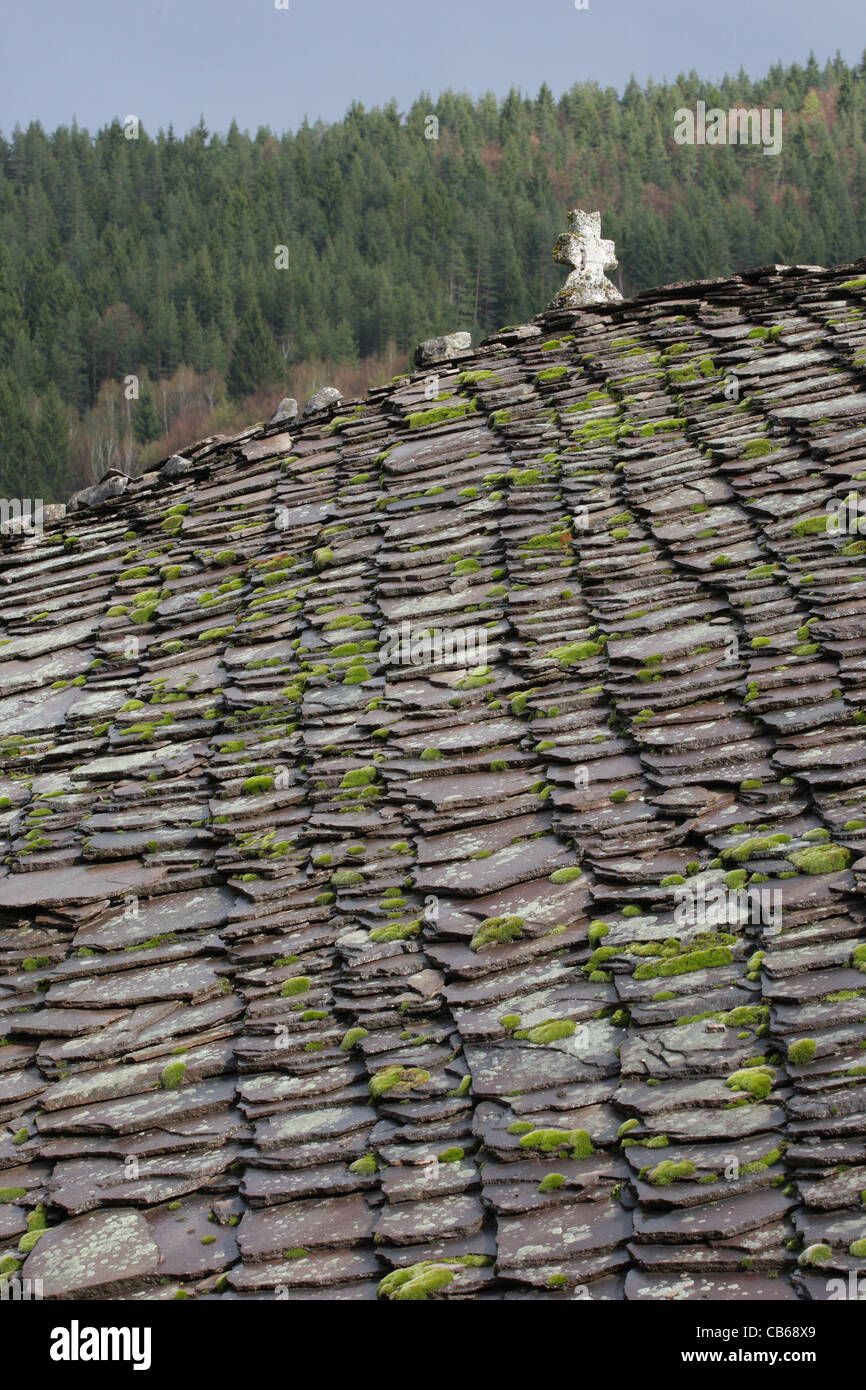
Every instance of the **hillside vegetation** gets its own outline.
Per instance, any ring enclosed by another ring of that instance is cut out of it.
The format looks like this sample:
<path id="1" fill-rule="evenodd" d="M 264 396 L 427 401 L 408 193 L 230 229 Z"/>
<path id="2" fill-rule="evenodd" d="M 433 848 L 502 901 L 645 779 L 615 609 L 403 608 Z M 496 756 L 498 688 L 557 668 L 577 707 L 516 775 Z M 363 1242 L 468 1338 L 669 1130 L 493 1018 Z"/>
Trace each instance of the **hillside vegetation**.
<path id="1" fill-rule="evenodd" d="M 615 238 L 624 293 L 666 282 L 721 274 L 774 261 L 831 265 L 866 254 L 866 54 L 863 62 L 778 66 L 754 82 L 743 74 L 712 87 L 693 73 L 664 85 L 630 83 L 622 94 L 584 82 L 557 99 L 544 86 L 535 98 L 422 94 L 408 112 L 352 106 L 339 124 L 305 124 L 294 133 L 210 134 L 203 123 L 180 140 L 171 130 L 130 140 L 117 120 L 94 135 L 73 126 L 48 134 L 37 124 L 0 140 L 0 494 L 59 500 L 114 465 L 133 472 L 203 434 L 249 423 L 285 391 L 301 396 L 330 380 L 351 395 L 404 369 L 415 342 L 439 332 L 468 328 L 476 335 L 537 314 L 566 276 L 550 254 L 569 207 L 601 208 L 604 235 Z M 780 107 L 785 122 L 782 153 L 768 158 L 759 146 L 684 146 L 674 142 L 674 112 L 700 99 L 712 106 Z M 138 400 L 124 381 L 138 377 Z"/>

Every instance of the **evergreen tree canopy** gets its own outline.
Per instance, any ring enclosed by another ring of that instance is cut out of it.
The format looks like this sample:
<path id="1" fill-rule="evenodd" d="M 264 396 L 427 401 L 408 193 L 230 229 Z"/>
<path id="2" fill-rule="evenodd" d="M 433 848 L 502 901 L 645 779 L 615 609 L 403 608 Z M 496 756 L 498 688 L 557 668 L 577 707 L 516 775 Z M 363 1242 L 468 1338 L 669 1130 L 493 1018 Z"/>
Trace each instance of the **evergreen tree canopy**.
<path id="1" fill-rule="evenodd" d="M 622 292 L 779 261 L 830 264 L 859 257 L 866 248 L 866 60 L 850 68 L 838 57 L 821 69 L 811 54 L 805 64 L 777 65 L 755 82 L 742 73 L 711 85 L 692 73 L 661 85 L 630 82 L 622 95 L 593 83 L 577 84 L 557 99 L 544 84 L 534 100 L 514 90 L 503 100 L 445 92 L 436 101 L 423 94 L 403 116 L 393 103 L 368 111 L 355 102 L 341 123 L 305 123 L 294 133 L 211 133 L 202 121 L 182 139 L 170 131 L 127 140 L 118 120 L 93 135 L 75 125 L 47 133 L 36 123 L 0 141 L 0 478 L 7 489 L 69 487 L 58 404 L 66 408 L 75 438 L 88 425 L 104 387 L 135 373 L 155 390 L 181 370 L 208 374 L 235 399 L 284 380 L 287 364 L 325 360 L 348 364 L 411 350 L 420 339 L 462 328 L 484 333 L 543 309 L 564 278 L 550 254 L 570 207 L 602 210 L 605 236 L 615 239 Z M 760 146 L 688 146 L 674 142 L 674 112 L 702 100 L 726 111 L 733 106 L 782 108 L 783 151 L 768 158 Z M 135 441 L 143 448 L 166 413 L 143 395 L 128 414 Z"/>
<path id="2" fill-rule="evenodd" d="M 240 399 L 263 386 L 272 386 L 279 382 L 284 373 L 284 364 L 257 302 L 253 302 L 246 310 L 239 324 L 226 378 L 226 384 L 229 396 L 233 399 Z"/>

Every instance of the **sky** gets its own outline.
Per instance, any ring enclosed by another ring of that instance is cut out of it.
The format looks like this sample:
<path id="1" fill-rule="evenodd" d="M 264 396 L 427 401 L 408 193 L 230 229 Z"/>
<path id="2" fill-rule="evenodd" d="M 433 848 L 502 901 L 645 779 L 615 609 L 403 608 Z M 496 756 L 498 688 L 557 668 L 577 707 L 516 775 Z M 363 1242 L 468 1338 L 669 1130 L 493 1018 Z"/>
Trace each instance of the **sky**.
<path id="1" fill-rule="evenodd" d="M 621 91 L 631 76 L 659 81 L 693 70 L 708 80 L 743 70 L 759 77 L 776 61 L 804 63 L 813 49 L 820 65 L 838 50 L 850 64 L 866 49 L 866 6 L 857 0 L 585 0 L 520 0 L 0 0 L 0 132 L 38 120 L 48 131 L 73 120 L 92 131 L 114 119 L 135 115 L 151 134 L 171 123 L 180 135 L 204 117 L 210 130 L 225 131 L 233 117 L 242 129 L 295 130 L 304 119 L 340 120 L 354 99 L 371 108 L 395 98 L 402 112 L 423 92 L 435 96 L 447 87 L 476 97 L 489 90 L 502 98 L 513 85 L 532 97 L 545 81 L 557 97 L 576 81 L 593 80 Z"/>

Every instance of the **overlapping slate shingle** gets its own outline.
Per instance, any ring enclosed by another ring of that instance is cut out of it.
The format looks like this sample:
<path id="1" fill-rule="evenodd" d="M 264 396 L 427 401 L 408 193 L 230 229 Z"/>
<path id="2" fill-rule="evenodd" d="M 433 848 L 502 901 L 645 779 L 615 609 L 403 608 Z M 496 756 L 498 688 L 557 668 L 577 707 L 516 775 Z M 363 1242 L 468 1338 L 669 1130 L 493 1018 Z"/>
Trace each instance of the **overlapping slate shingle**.
<path id="1" fill-rule="evenodd" d="M 469 351 L 459 345 L 365 397 L 204 443 L 104 500 L 4 544 L 0 683 L 0 961 L 0 1269 L 42 1279 L 48 1297 L 172 1297 L 177 1291 L 240 1298 L 820 1298 L 865 1261 L 866 1125 L 863 884 L 866 879 L 866 543 L 856 529 L 856 489 L 866 478 L 863 265 L 832 271 L 775 267 L 578 310 L 554 309 Z"/>

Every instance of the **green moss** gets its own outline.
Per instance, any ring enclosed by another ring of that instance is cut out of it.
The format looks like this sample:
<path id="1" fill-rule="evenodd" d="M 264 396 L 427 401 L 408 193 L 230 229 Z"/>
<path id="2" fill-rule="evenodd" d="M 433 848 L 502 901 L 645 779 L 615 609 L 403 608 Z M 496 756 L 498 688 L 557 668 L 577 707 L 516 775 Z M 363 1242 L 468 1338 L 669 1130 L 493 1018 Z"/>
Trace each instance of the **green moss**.
<path id="1" fill-rule="evenodd" d="M 498 379 L 493 371 L 485 369 L 467 370 L 459 372 L 457 379 L 458 386 L 475 385 L 487 381 L 494 382 L 498 382 Z"/>
<path id="2" fill-rule="evenodd" d="M 791 529 L 793 534 L 802 537 L 827 531 L 830 518 L 827 514 L 823 514 L 801 520 L 793 525 Z"/>
<path id="3" fill-rule="evenodd" d="M 763 1171 L 779 1162 L 783 1156 L 783 1148 L 775 1148 L 760 1158 L 752 1161 L 742 1166 L 740 1171 L 742 1175 L 752 1175 Z"/>
<path id="4" fill-rule="evenodd" d="M 48 957 L 42 956 L 37 957 L 31 957 L 25 958 L 22 962 L 22 968 L 26 971 L 31 972 L 41 968 L 44 968 L 50 965 L 50 961 Z"/>
<path id="5" fill-rule="evenodd" d="M 610 926 L 606 922 L 597 919 L 590 923 L 587 935 L 588 941 L 591 945 L 594 945 L 610 932 Z"/>
<path id="6" fill-rule="evenodd" d="M 370 672 L 367 666 L 362 664 L 353 666 L 347 670 L 342 683 L 350 685 L 364 683 L 370 679 Z"/>
<path id="7" fill-rule="evenodd" d="M 768 439 L 756 439 L 749 442 L 742 451 L 743 458 L 753 458 L 762 457 L 774 451 L 774 446 Z M 754 329 L 750 335 L 754 335 L 755 331 Z"/>
<path id="8" fill-rule="evenodd" d="M 544 1153 L 555 1153 L 570 1151 L 572 1159 L 579 1160 L 591 1156 L 594 1151 L 588 1132 L 584 1130 L 566 1130 L 552 1128 L 532 1129 L 519 1140 L 520 1147 Z"/>
<path id="9" fill-rule="evenodd" d="M 788 1043 L 787 1052 L 788 1061 L 794 1065 L 804 1065 L 810 1063 L 816 1055 L 817 1045 L 816 1040 L 805 1038 Z"/>
<path id="10" fill-rule="evenodd" d="M 454 1270 L 439 1262 L 425 1261 L 408 1267 L 394 1270 L 383 1278 L 378 1285 L 377 1297 L 391 1301 L 425 1301 L 450 1284 L 454 1277 Z"/>
<path id="11" fill-rule="evenodd" d="M 725 874 L 724 881 L 727 887 L 732 890 L 738 890 L 744 886 L 748 877 L 748 872 L 743 869 L 731 871 Z"/>
<path id="12" fill-rule="evenodd" d="M 29 1231 L 39 1230 L 43 1230 L 47 1228 L 47 1220 L 44 1205 L 40 1202 L 37 1207 L 26 1216 L 26 1224 Z"/>
<path id="13" fill-rule="evenodd" d="M 371 1152 L 363 1156 L 349 1165 L 349 1171 L 364 1176 L 370 1176 L 376 1173 L 378 1169 L 378 1160 L 375 1154 Z"/>
<path id="14" fill-rule="evenodd" d="M 470 949 L 476 952 L 494 944 L 506 944 L 522 936 L 524 921 L 521 917 L 514 915 L 486 919 L 481 922 L 470 942 Z"/>
<path id="15" fill-rule="evenodd" d="M 832 1250 L 830 1246 L 820 1242 L 807 1247 L 798 1258 L 798 1263 L 801 1267 L 820 1266 L 826 1263 L 832 1256 Z"/>
<path id="16" fill-rule="evenodd" d="M 759 857 L 772 851 L 780 846 L 790 842 L 791 836 L 785 833 L 779 833 L 768 836 L 750 838 L 737 846 L 723 850 L 721 856 L 724 861 L 731 861 L 741 863 L 751 858 Z"/>
<path id="17" fill-rule="evenodd" d="M 588 659 L 599 654 L 603 649 L 603 644 L 592 641 L 584 641 L 570 644 L 551 650 L 549 656 L 562 666 L 569 666 Z"/>
<path id="18" fill-rule="evenodd" d="M 750 1005 L 748 1006 L 740 1006 L 726 1013 L 721 1013 L 720 1018 L 729 1026 L 737 1027 L 761 1025 L 766 1023 L 769 1017 L 769 1005 Z"/>
<path id="19" fill-rule="evenodd" d="M 835 844 L 828 843 L 823 845 L 792 852 L 789 856 L 790 860 L 800 872 L 810 875 L 829 873 L 847 869 L 853 858 L 851 851 Z"/>
<path id="20" fill-rule="evenodd" d="M 461 1161 L 465 1157 L 465 1153 L 464 1149 L 458 1146 L 451 1146 L 437 1156 L 439 1163 L 448 1164 Z"/>
<path id="21" fill-rule="evenodd" d="M 408 426 L 412 430 L 448 421 L 460 419 L 476 408 L 474 401 L 468 401 L 456 406 L 441 406 L 410 414 L 408 418 Z"/>
<path id="22" fill-rule="evenodd" d="M 557 1190 L 563 1186 L 565 1182 L 564 1175 L 557 1173 L 550 1173 L 543 1178 L 537 1189 L 538 1193 L 545 1193 Z"/>
<path id="23" fill-rule="evenodd" d="M 556 884 L 574 881 L 581 876 L 582 870 L 576 866 L 569 866 L 554 871 L 549 877 L 549 881 Z"/>
<path id="24" fill-rule="evenodd" d="M 45 1233 L 45 1229 L 39 1229 L 35 1230 L 31 1230 L 21 1237 L 18 1246 L 19 1253 L 28 1254 L 34 1249 L 40 1239 Z"/>
<path id="25" fill-rule="evenodd" d="M 160 1074 L 160 1086 L 164 1089 L 173 1089 L 180 1086 L 184 1081 L 186 1070 L 186 1066 L 182 1061 L 168 1064 Z"/>
<path id="26" fill-rule="evenodd" d="M 356 886 L 364 882 L 364 874 L 357 870 L 345 869 L 340 869 L 331 875 L 329 882 L 335 888 Z"/>
<path id="27" fill-rule="evenodd" d="M 697 970 L 708 969 L 729 964 L 733 961 L 732 952 L 725 945 L 694 950 L 677 955 L 660 962 L 652 961 L 639 965 L 634 972 L 634 979 L 645 979 L 660 976 L 674 976 Z"/>
<path id="28" fill-rule="evenodd" d="M 421 927 L 421 919 L 417 919 L 407 922 L 396 922 L 389 925 L 372 929 L 369 934 L 369 939 L 374 942 L 379 943 L 410 939 L 419 934 Z"/>
<path id="29" fill-rule="evenodd" d="M 413 1068 L 395 1064 L 382 1069 L 373 1076 L 368 1084 L 371 1098 L 379 1098 L 389 1095 L 405 1096 L 414 1088 L 422 1085 L 430 1080 L 430 1072 L 420 1068 Z"/>
<path id="30" fill-rule="evenodd" d="M 677 1162 L 670 1160 L 665 1160 L 649 1170 L 646 1174 L 647 1181 L 654 1186 L 667 1186 L 676 1181 L 687 1180 L 695 1174 L 695 1163 L 688 1161 Z"/>
<path id="31" fill-rule="evenodd" d="M 742 1068 L 736 1071 L 727 1079 L 726 1084 L 730 1089 L 746 1092 L 758 1101 L 765 1099 L 772 1089 L 775 1072 L 771 1067 L 761 1067 Z"/>
<path id="32" fill-rule="evenodd" d="M 27 1189 L 20 1187 L 0 1187 L 0 1204 L 5 1204 L 13 1202 L 26 1195 Z"/>
<path id="33" fill-rule="evenodd" d="M 360 787 L 368 785 L 375 781 L 377 773 L 375 766 L 370 765 L 352 770 L 345 774 L 340 785 L 342 789 Z"/>
<path id="34" fill-rule="evenodd" d="M 617 948 L 613 947 L 602 946 L 596 948 L 583 966 L 584 973 L 592 974 L 596 969 L 610 959 L 618 954 Z"/>
<path id="35" fill-rule="evenodd" d="M 528 1041 L 537 1044 L 547 1044 L 572 1035 L 575 1031 L 575 1025 L 573 1021 L 564 1019 L 559 1020 L 553 1019 L 544 1022 L 530 1029 L 527 1034 Z"/>
<path id="36" fill-rule="evenodd" d="M 242 795 L 254 795 L 263 793 L 272 789 L 274 785 L 274 777 L 269 775 L 260 775 L 250 777 L 243 782 L 240 790 Z"/>

